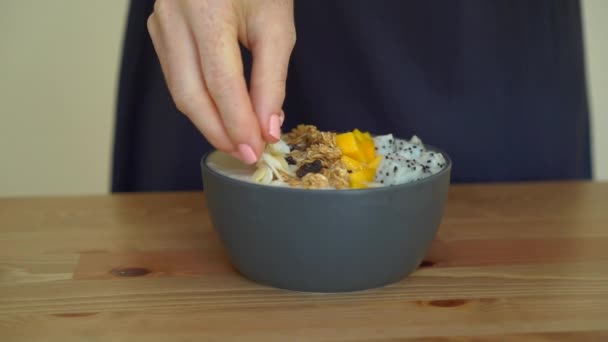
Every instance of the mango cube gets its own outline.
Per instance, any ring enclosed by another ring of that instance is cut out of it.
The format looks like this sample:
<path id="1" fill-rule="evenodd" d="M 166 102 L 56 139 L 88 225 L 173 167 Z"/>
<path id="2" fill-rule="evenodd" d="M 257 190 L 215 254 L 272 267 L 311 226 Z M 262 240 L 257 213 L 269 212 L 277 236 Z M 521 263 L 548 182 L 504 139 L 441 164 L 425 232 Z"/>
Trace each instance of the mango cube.
<path id="1" fill-rule="evenodd" d="M 380 164 L 383 158 L 383 156 L 382 155 L 378 155 L 368 164 L 368 168 L 376 170 Z"/>
<path id="2" fill-rule="evenodd" d="M 350 186 L 351 189 L 363 189 L 368 188 L 367 184 L 362 183 L 354 182 L 351 181 Z"/>
<path id="3" fill-rule="evenodd" d="M 343 155 L 341 160 L 347 169 L 351 171 L 350 176 L 350 187 L 356 189 L 367 188 L 368 183 L 372 182 L 374 178 L 376 170 L 382 160 L 382 156 L 377 156 L 373 139 L 369 132 L 363 132 L 355 128 L 352 132 L 343 133 L 336 136 L 336 143 Z"/>
<path id="4" fill-rule="evenodd" d="M 348 156 L 344 155 L 341 158 L 341 160 L 347 169 L 355 171 L 356 170 L 360 170 L 364 168 L 364 166 L 358 161 Z"/>
<path id="5" fill-rule="evenodd" d="M 359 129 L 355 129 L 354 128 L 353 133 L 358 142 L 360 142 L 366 140 L 366 138 L 363 132 L 362 133 Z"/>
<path id="6" fill-rule="evenodd" d="M 369 183 L 373 181 L 375 173 L 375 170 L 369 169 L 365 169 L 361 170 L 355 171 L 350 174 L 350 180 L 351 188 L 354 186 L 358 186 L 365 185 L 366 187 L 367 183 Z"/>
<path id="7" fill-rule="evenodd" d="M 365 162 L 369 162 L 373 161 L 376 155 L 375 147 L 374 144 L 373 140 L 363 140 L 365 141 L 361 141 L 359 145 L 361 150 L 362 150 L 365 160 Z"/>
<path id="8" fill-rule="evenodd" d="M 336 135 L 336 144 L 341 150 L 344 155 L 348 155 L 355 154 L 358 149 L 358 145 L 354 133 L 350 132 L 346 132 L 348 133 L 344 133 Z"/>
<path id="9" fill-rule="evenodd" d="M 365 162 L 366 160 L 364 152 L 361 150 L 353 132 L 349 132 L 347 133 L 340 134 L 336 136 L 336 142 L 337 146 L 342 150 L 342 154 L 350 157 L 356 160 L 361 162 Z"/>

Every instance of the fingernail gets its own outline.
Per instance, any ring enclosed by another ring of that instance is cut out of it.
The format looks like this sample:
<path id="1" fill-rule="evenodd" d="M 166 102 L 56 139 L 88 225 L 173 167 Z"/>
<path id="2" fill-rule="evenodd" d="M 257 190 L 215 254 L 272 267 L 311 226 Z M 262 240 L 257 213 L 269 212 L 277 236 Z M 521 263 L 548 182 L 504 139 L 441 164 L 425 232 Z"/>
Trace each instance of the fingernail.
<path id="1" fill-rule="evenodd" d="M 255 153 L 252 148 L 248 145 L 244 144 L 240 144 L 239 146 L 238 144 L 238 149 L 241 160 L 247 164 L 252 164 L 256 162 L 257 161 L 257 157 Z"/>
<path id="2" fill-rule="evenodd" d="M 280 139 L 280 128 L 281 124 L 279 115 L 274 114 L 270 117 L 269 126 L 269 135 L 276 139 Z"/>
<path id="3" fill-rule="evenodd" d="M 284 122 L 284 118 L 285 120 L 284 116 L 280 116 L 279 119 L 280 117 L 280 124 L 281 128 Z"/>

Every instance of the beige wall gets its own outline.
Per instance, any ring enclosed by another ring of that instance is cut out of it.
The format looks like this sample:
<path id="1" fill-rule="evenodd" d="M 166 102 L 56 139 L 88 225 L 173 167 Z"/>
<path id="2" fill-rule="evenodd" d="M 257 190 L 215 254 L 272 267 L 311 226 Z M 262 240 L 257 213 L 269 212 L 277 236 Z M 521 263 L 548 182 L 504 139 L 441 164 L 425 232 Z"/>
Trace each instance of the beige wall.
<path id="1" fill-rule="evenodd" d="M 0 3 L 0 196 L 107 193 L 109 188 L 111 148 L 116 77 L 127 6 L 127 0 L 98 1 L 90 0 L 7 0 Z M 608 31 L 608 0 L 583 0 L 587 46 L 587 61 L 591 98 L 595 163 L 594 168 L 597 178 L 608 179 L 608 97 L 604 96 L 608 87 L 608 46 L 605 36 Z"/>
<path id="2" fill-rule="evenodd" d="M 0 4 L 0 196 L 20 195 L 108 193 L 110 158 L 111 130 L 113 119 L 116 77 L 127 6 L 127 0 L 96 1 L 92 0 L 4 0 Z"/>
<path id="3" fill-rule="evenodd" d="M 592 125 L 594 168 L 594 175 L 596 179 L 608 180 L 608 57 L 608 20 L 608 0 L 582 0 L 586 51 L 586 63 L 590 110 L 592 114 Z"/>

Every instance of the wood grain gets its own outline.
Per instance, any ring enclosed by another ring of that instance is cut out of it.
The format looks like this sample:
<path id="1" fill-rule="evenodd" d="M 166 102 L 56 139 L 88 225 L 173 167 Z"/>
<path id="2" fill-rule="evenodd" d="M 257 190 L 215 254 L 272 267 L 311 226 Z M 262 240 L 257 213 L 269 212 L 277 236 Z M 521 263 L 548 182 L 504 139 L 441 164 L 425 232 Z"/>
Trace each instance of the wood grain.
<path id="1" fill-rule="evenodd" d="M 240 276 L 229 263 L 210 222 L 203 193 L 167 193 L 103 196 L 0 199 L 0 341 L 378 341 L 555 341 L 599 341 L 608 340 L 608 183 L 568 182 L 468 185 L 452 186 L 442 227 L 424 263 L 411 277 L 385 288 L 346 294 L 314 294 L 291 292 L 260 286 Z"/>

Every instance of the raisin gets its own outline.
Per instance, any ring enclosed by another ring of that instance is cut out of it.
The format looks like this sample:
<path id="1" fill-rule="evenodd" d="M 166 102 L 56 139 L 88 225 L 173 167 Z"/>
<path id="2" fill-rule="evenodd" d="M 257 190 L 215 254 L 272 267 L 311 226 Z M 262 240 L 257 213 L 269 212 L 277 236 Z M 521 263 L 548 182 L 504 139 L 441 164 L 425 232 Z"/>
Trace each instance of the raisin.
<path id="1" fill-rule="evenodd" d="M 291 165 L 296 165 L 297 163 L 293 157 L 291 156 L 287 156 L 285 159 L 288 164 Z"/>
<path id="2" fill-rule="evenodd" d="M 319 173 L 322 169 L 322 164 L 320 160 L 315 160 L 315 161 L 303 165 L 296 171 L 296 175 L 301 178 L 305 176 L 306 174 L 311 173 Z"/>

